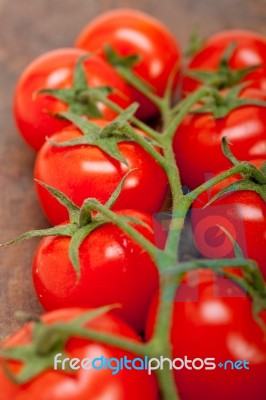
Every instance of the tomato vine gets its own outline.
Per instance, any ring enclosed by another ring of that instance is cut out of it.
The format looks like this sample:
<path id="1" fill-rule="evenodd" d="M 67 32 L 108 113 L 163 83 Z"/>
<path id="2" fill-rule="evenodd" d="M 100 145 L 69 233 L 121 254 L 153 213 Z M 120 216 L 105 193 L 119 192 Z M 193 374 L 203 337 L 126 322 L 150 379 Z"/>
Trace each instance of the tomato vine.
<path id="1" fill-rule="evenodd" d="M 171 77 L 163 98 L 151 92 L 146 84 L 125 67 L 118 65 L 117 71 L 128 83 L 150 99 L 159 108 L 163 123 L 163 129 L 160 133 L 136 118 L 133 114 L 135 106 L 125 111 L 106 96 L 111 92 L 100 90 L 94 91 L 93 96 L 94 101 L 101 102 L 120 115 L 115 122 L 110 122 L 110 130 L 115 131 L 121 138 L 115 139 L 116 143 L 124 136 L 140 144 L 158 163 L 164 170 L 167 175 L 172 197 L 172 211 L 168 235 L 164 250 L 159 249 L 147 240 L 125 219 L 111 210 L 110 206 L 120 194 L 123 181 L 110 201 L 104 205 L 95 199 L 87 199 L 80 208 L 71 202 L 58 191 L 45 185 L 48 190 L 62 203 L 68 208 L 70 217 L 70 224 L 59 227 L 51 228 L 45 231 L 33 231 L 19 237 L 16 241 L 42 235 L 71 235 L 73 240 L 70 252 L 70 257 L 78 275 L 78 247 L 89 232 L 88 224 L 94 221 L 95 227 L 107 221 L 115 224 L 136 241 L 152 258 L 157 265 L 160 275 L 160 288 L 159 303 L 154 332 L 150 340 L 142 344 L 86 329 L 74 324 L 68 329 L 64 327 L 64 334 L 72 335 L 119 347 L 137 354 L 153 357 L 161 355 L 171 358 L 172 352 L 170 336 L 175 292 L 184 274 L 189 271 L 199 268 L 208 268 L 219 272 L 229 263 L 245 270 L 249 275 L 250 280 L 246 281 L 240 277 L 230 276 L 247 291 L 253 298 L 259 297 L 264 299 L 261 304 L 265 305 L 265 286 L 261 284 L 262 278 L 257 267 L 252 260 L 246 260 L 236 250 L 236 258 L 232 260 L 195 260 L 187 262 L 181 262 L 178 258 L 181 234 L 188 211 L 195 198 L 218 183 L 231 176 L 242 173 L 244 177 L 256 177 L 265 185 L 265 177 L 263 173 L 247 162 L 236 162 L 231 156 L 232 168 L 211 179 L 187 194 L 183 193 L 180 177 L 173 149 L 173 138 L 178 127 L 188 113 L 203 100 L 220 97 L 218 90 L 205 85 L 172 107 L 170 99 L 172 90 L 174 71 Z M 156 371 L 163 399 L 179 400 L 179 396 L 172 371 L 166 369 Z M 64 118 L 81 127 L 89 124 L 71 112 L 61 113 L 59 118 Z M 99 129 L 94 128 L 96 137 L 90 136 L 84 137 L 78 142 L 86 145 L 86 140 L 90 143 L 99 145 Z M 135 132 L 129 122 L 141 129 L 149 136 L 149 140 Z M 82 101 L 91 100 L 90 88 L 86 88 L 83 94 Z M 108 154 L 121 161 L 121 157 L 117 149 L 113 155 L 111 147 Z M 0 350 L 0 355 L 8 358 L 10 354 L 8 350 Z M 108 149 L 105 139 L 101 137 L 104 152 Z M 79 73 L 83 73 L 78 63 Z M 96 211 L 98 219 L 93 216 Z M 56 97 L 63 94 L 57 92 Z M 256 277 L 256 287 L 253 282 Z M 54 144 L 62 147 L 62 143 L 58 144 Z M 32 377 L 32 370 L 28 376 Z"/>

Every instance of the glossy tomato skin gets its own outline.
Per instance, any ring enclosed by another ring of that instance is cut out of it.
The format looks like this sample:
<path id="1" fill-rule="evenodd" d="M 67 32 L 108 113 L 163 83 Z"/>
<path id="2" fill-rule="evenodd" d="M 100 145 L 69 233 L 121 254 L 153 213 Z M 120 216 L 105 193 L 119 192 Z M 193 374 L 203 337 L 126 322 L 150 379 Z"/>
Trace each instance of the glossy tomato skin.
<path id="1" fill-rule="evenodd" d="M 46 138 L 66 127 L 70 123 L 56 118 L 50 114 L 66 111 L 69 107 L 63 101 L 56 99 L 51 96 L 37 93 L 42 89 L 59 89 L 72 87 L 73 83 L 73 74 L 75 66 L 80 57 L 88 54 L 84 51 L 73 48 L 65 48 L 47 52 L 34 60 L 23 72 L 17 84 L 14 96 L 14 115 L 19 131 L 28 144 L 35 150 L 39 150 Z M 105 86 L 109 86 L 117 90 L 117 94 L 111 94 L 110 98 L 122 107 L 125 108 L 131 104 L 130 94 L 125 83 L 112 68 L 99 57 L 90 55 L 83 63 L 88 82 L 91 87 Z M 101 110 L 105 119 L 112 119 L 117 115 L 113 111 L 105 106 L 101 105 Z"/>
<path id="2" fill-rule="evenodd" d="M 6 376 L 3 369 L 3 360 L 0 360 L 0 370 L 1 400 L 89 400 L 98 400 L 101 398 L 108 398 L 108 400 L 135 400 L 136 398 L 158 400 L 157 386 L 154 376 L 150 376 L 144 371 L 137 371 L 121 370 L 118 374 L 112 375 L 112 370 L 95 370 L 91 369 L 87 370 L 81 369 L 74 372 L 74 376 L 68 373 L 52 370 L 46 371 L 27 384 L 21 385 L 17 385 L 11 382 Z M 109 359 L 113 357 L 120 358 L 126 355 L 130 359 L 137 357 L 132 354 L 113 347 L 82 339 L 71 338 L 66 345 L 66 357 L 83 359 L 84 358 L 94 358 L 103 356 Z M 86 326 L 100 332 L 105 332 L 127 338 L 132 340 L 139 341 L 139 339 L 131 328 L 114 316 L 110 314 L 105 314 L 89 322 Z M 82 315 L 86 311 L 79 309 L 62 309 L 44 315 L 42 318 L 47 324 L 52 324 L 58 322 L 67 322 Z M 11 337 L 4 342 L 4 347 L 9 347 L 29 344 L 32 339 L 32 329 L 31 325 L 26 325 Z M 13 362 L 8 362 L 9 366 L 14 372 L 19 366 Z"/>
<path id="3" fill-rule="evenodd" d="M 155 93 L 162 96 L 165 90 L 169 75 L 174 67 L 179 65 L 181 60 L 181 51 L 175 39 L 165 26 L 155 19 L 146 14 L 136 10 L 119 9 L 119 10 L 110 11 L 97 17 L 85 27 L 78 37 L 76 43 L 76 47 L 89 51 L 101 51 L 107 43 L 118 52 L 121 56 L 126 56 L 134 54 L 138 54 L 141 58 L 140 62 L 134 66 L 133 70 L 154 88 Z M 140 103 L 140 108 L 137 112 L 137 116 L 141 119 L 147 119 L 152 117 L 158 113 L 156 107 L 142 95 L 131 87 L 131 91 L 134 99 Z M 177 85 L 179 75 L 177 72 L 176 81 Z"/>
<path id="4" fill-rule="evenodd" d="M 240 160 L 247 161 L 258 158 L 266 159 L 266 114 L 263 106 L 250 106 L 240 107 L 229 113 L 226 117 L 215 119 L 211 114 L 187 115 L 177 130 L 174 139 L 174 150 L 182 181 L 189 189 L 193 189 L 204 183 L 218 173 L 231 167 L 231 164 L 223 154 L 221 146 L 222 138 L 226 137 L 231 145 L 231 149 L 236 157 Z M 266 95 L 261 90 L 251 89 L 245 89 L 241 95 L 244 98 L 252 98 L 266 101 Z"/>
<path id="5" fill-rule="evenodd" d="M 120 195 L 113 208 L 117 209 L 130 208 L 146 212 L 151 214 L 160 210 L 167 192 L 167 179 L 165 173 L 155 160 L 137 143 L 124 141 L 118 144 L 118 148 L 127 161 L 128 166 L 113 159 L 96 146 L 87 145 L 59 148 L 47 143 L 41 148 L 36 160 L 33 177 L 52 186 L 63 192 L 80 207 L 85 199 L 91 197 L 96 198 L 104 204 L 117 187 L 128 170 L 136 168 L 126 179 Z M 44 212 L 51 223 L 55 225 L 64 222 L 68 219 L 68 214 L 65 208 L 42 187 L 36 183 L 37 194 Z M 52 136 L 52 141 L 61 142 L 79 137 L 81 133 L 78 129 L 72 126 L 59 133 Z M 97 123 L 104 127 L 107 122 L 99 121 Z"/>
<path id="6" fill-rule="evenodd" d="M 79 280 L 70 261 L 69 256 L 70 237 L 50 237 L 42 239 L 35 253 L 33 264 L 33 278 L 35 290 L 40 301 L 45 310 L 52 310 L 58 308 L 77 307 L 98 307 L 110 304 L 119 304 L 120 306 L 115 313 L 139 331 L 144 330 L 147 313 L 150 303 L 158 288 L 158 272 L 154 263 L 146 252 L 116 226 L 110 223 L 102 226 L 93 231 L 82 243 L 79 254 L 81 274 Z M 139 219 L 150 227 L 151 231 L 146 227 L 134 225 L 137 230 L 150 241 L 154 242 L 151 217 L 146 214 L 124 209 L 121 214 Z"/>
<path id="7" fill-rule="evenodd" d="M 266 65 L 264 62 L 264 65 L 250 73 L 244 78 L 245 84 L 246 82 L 247 87 L 259 89 L 263 91 L 264 92 L 266 92 Z"/>
<path id="8" fill-rule="evenodd" d="M 253 191 L 236 191 L 221 197 L 205 208 L 204 207 L 210 199 L 223 189 L 237 181 L 242 177 L 236 175 L 221 182 L 197 198 L 193 203 L 191 217 L 194 241 L 198 249 L 204 257 L 214 258 L 234 257 L 234 252 L 232 244 L 230 240 L 217 226 L 218 225 L 226 229 L 231 235 L 241 248 L 245 257 L 254 259 L 257 263 L 266 281 L 266 260 L 265 256 L 266 242 L 266 204 L 260 195 Z M 252 160 L 251 163 L 260 169 L 265 160 Z"/>
<path id="9" fill-rule="evenodd" d="M 236 45 L 235 49 L 229 61 L 229 65 L 234 71 L 242 68 L 264 64 L 266 63 L 266 38 L 263 36 L 251 31 L 239 30 L 228 30 L 216 34 L 210 37 L 200 50 L 191 58 L 187 68 L 192 70 L 199 71 L 203 70 L 210 71 L 217 71 L 221 58 L 228 46 L 234 42 Z M 201 84 L 200 82 L 188 76 L 184 78 L 182 86 L 184 95 L 196 90 Z M 256 79 L 250 74 L 245 76 L 245 80 Z M 263 78 L 264 74 L 261 70 L 261 73 L 257 74 L 256 78 Z M 265 82 L 265 78 L 261 80 Z M 262 81 L 262 87 L 264 85 Z"/>
<path id="10" fill-rule="evenodd" d="M 171 332 L 171 341 L 173 348 L 173 359 L 177 358 L 193 360 L 197 358 L 215 358 L 216 368 L 212 370 L 198 369 L 191 370 L 184 368 L 174 372 L 177 385 L 181 400 L 208 399 L 222 400 L 226 399 L 231 400 L 239 399 L 244 400 L 261 400 L 265 399 L 266 347 L 263 330 L 254 319 L 252 312 L 252 306 L 250 298 L 236 285 L 231 281 L 222 277 L 214 277 L 211 271 L 196 271 L 189 275 L 176 294 Z M 220 362 L 224 364 L 227 360 L 235 361 L 240 360 L 249 362 L 249 370 L 242 368 L 232 370 L 229 363 L 226 370 L 217 366 Z M 157 299 L 155 299 L 150 311 L 147 329 L 147 338 L 152 334 L 157 304 Z M 260 317 L 266 322 L 266 314 L 264 310 Z M 199 367 L 200 361 L 195 364 Z"/>

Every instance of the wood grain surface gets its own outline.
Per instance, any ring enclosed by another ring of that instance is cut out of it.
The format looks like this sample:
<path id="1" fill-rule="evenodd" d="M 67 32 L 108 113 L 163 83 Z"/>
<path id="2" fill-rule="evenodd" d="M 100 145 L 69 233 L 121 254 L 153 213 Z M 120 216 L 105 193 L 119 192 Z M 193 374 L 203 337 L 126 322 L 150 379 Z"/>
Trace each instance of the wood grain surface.
<path id="1" fill-rule="evenodd" d="M 242 28 L 255 30 L 266 35 L 266 0 L 115 0 L 0 0 L 0 119 L 1 123 L 0 150 L 0 243 L 13 238 L 25 230 L 49 226 L 38 205 L 33 188 L 32 171 L 35 155 L 24 143 L 18 134 L 12 116 L 12 97 L 16 81 L 24 67 L 34 58 L 44 52 L 54 48 L 71 46 L 83 26 L 96 15 L 106 10 L 122 7 L 130 7 L 142 10 L 162 20 L 185 47 L 193 27 L 197 27 L 203 35 L 208 35 L 220 30 L 232 28 Z M 3 338 L 15 330 L 19 323 L 13 315 L 17 309 L 35 313 L 41 311 L 34 293 L 31 280 L 31 260 L 38 240 L 33 240 L 10 247 L 0 248 L 0 338 Z"/>

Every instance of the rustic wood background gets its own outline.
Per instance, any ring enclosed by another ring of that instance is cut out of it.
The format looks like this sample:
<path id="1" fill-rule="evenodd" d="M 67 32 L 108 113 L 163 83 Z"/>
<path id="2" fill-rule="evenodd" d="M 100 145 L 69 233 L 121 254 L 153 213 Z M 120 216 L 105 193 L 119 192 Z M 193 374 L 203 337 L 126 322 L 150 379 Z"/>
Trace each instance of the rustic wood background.
<path id="1" fill-rule="evenodd" d="M 37 203 L 33 187 L 32 172 L 35 154 L 26 146 L 18 134 L 12 116 L 12 97 L 16 81 L 23 68 L 34 58 L 44 52 L 54 48 L 71 46 L 83 26 L 96 15 L 106 10 L 122 7 L 133 7 L 149 13 L 162 20 L 171 30 L 185 48 L 193 27 L 197 27 L 203 35 L 209 35 L 217 31 L 232 28 L 242 28 L 254 30 L 266 35 L 266 0 L 104 0 L 0 0 L 0 119 L 1 123 L 0 156 L 0 243 L 16 236 L 26 230 L 48 226 Z M 33 290 L 31 280 L 31 261 L 37 241 L 33 240 L 22 244 L 0 249 L 0 338 L 3 338 L 16 329 L 18 322 L 13 314 L 17 309 L 35 313 L 41 311 Z"/>

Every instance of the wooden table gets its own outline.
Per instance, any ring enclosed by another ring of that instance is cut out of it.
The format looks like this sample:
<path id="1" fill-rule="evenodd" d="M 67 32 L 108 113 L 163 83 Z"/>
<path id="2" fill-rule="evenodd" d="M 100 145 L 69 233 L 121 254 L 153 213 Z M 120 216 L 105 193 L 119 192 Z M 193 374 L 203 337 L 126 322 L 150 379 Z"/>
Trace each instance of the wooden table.
<path id="1" fill-rule="evenodd" d="M 203 35 L 208 35 L 220 30 L 234 28 L 253 29 L 266 35 L 266 0 L 258 0 L 127 0 L 106 1 L 96 0 L 44 0 L 0 0 L 0 74 L 1 78 L 0 105 L 1 136 L 0 145 L 0 243 L 12 238 L 23 231 L 48 226 L 37 203 L 33 187 L 32 172 L 35 154 L 26 146 L 18 134 L 12 116 L 12 96 L 17 78 L 25 66 L 38 55 L 53 48 L 71 46 L 76 36 L 84 25 L 98 13 L 119 7 L 134 7 L 147 12 L 161 19 L 170 29 L 179 40 L 184 49 L 193 27 L 198 27 Z M 41 311 L 34 293 L 31 280 L 31 262 L 37 239 L 17 245 L 0 249 L 0 339 L 16 329 L 19 323 L 14 316 L 15 310 L 22 310 L 34 313 Z"/>

